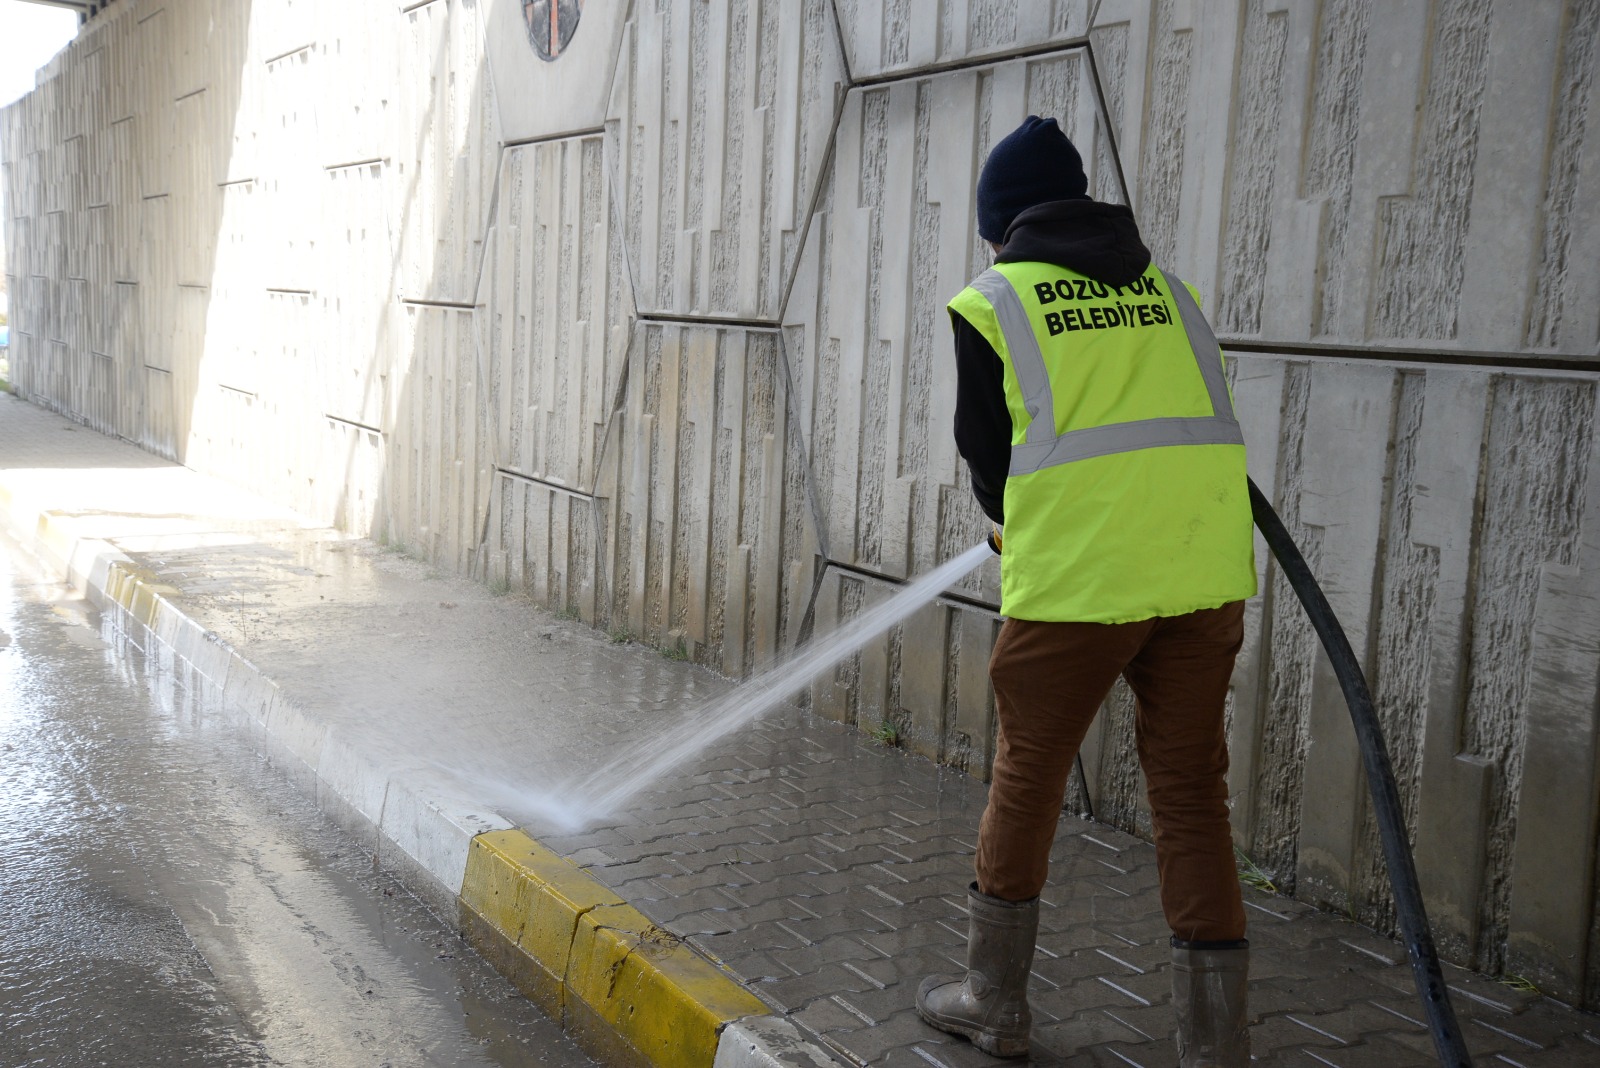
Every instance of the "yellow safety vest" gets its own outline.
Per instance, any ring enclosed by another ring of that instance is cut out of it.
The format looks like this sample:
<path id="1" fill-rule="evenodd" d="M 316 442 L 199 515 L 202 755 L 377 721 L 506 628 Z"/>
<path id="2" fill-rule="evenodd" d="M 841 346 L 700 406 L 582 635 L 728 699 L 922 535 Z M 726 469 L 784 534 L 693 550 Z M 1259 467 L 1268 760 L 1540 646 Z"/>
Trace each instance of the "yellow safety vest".
<path id="1" fill-rule="evenodd" d="M 1126 622 L 1213 608 L 1256 593 L 1253 539 L 1243 441 L 1225 379 L 1220 347 L 1185 283 L 1153 265 L 1129 286 L 1111 287 L 1054 264 L 1003 263 L 979 276 L 949 304 L 993 345 L 1004 366 L 1004 390 L 1014 429 L 1006 491 L 1001 613 L 1009 617 L 1048 621 Z"/>

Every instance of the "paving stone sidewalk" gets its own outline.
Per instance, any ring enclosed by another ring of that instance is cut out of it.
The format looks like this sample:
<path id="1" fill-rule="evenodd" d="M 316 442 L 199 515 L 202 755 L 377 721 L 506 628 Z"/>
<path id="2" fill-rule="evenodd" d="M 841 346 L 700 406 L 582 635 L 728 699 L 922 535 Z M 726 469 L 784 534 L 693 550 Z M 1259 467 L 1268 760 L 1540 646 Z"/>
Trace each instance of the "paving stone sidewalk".
<path id="1" fill-rule="evenodd" d="M 1001 1063 L 925 1026 L 915 1016 L 911 1000 L 922 975 L 956 967 L 965 942 L 964 896 L 983 797 L 982 785 L 793 711 L 718 746 L 681 780 L 644 795 L 629 818 L 573 836 L 542 835 L 654 919 L 681 934 L 851 1062 L 962 1068 Z M 1044 901 L 1032 986 L 1036 1063 L 1173 1065 L 1166 926 L 1160 914 L 1153 846 L 1114 829 L 1068 816 L 1061 824 Z M 1258 1064 L 1397 1067 L 1436 1064 L 1401 945 L 1349 922 L 1246 887 L 1252 946 L 1252 1039 Z M 1600 1019 L 1447 965 L 1447 977 L 1477 1063 L 1537 1066 L 1600 1065 Z"/>
<path id="2" fill-rule="evenodd" d="M 425 764 L 587 869 L 664 928 L 679 934 L 849 1063 L 961 1068 L 1000 1063 L 919 1023 L 911 1001 L 923 974 L 957 967 L 965 937 L 963 906 L 984 785 L 790 707 L 727 737 L 638 797 L 624 815 L 570 834 L 540 823 L 523 800 L 577 767 L 593 766 L 621 740 L 679 731 L 700 703 L 732 684 L 706 672 L 549 615 L 531 604 L 450 578 L 379 546 L 308 526 L 280 510 L 8 397 L 0 397 L 0 483 L 53 497 L 135 559 L 186 613 L 228 641 L 305 706 L 393 766 Z M 1153 847 L 1115 829 L 1066 816 L 1057 837 L 1034 970 L 1035 1064 L 1173 1065 L 1165 928 L 1160 916 Z M 1258 1064 L 1398 1068 L 1435 1063 L 1400 945 L 1356 925 L 1247 887 L 1253 951 L 1252 1036 Z M 1447 975 L 1476 1063 L 1536 1067 L 1600 1065 L 1600 1018 L 1448 966 Z"/>

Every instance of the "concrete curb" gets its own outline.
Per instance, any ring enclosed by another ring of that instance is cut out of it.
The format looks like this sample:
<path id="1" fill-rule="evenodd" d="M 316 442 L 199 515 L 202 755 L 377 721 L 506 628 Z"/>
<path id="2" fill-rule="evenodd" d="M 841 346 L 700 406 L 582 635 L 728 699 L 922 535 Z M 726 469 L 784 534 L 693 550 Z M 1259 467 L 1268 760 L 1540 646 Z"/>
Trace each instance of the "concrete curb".
<path id="1" fill-rule="evenodd" d="M 83 535 L 73 518 L 19 497 L 0 479 L 0 512 L 15 537 L 114 621 L 122 634 L 168 669 L 182 665 L 244 728 L 330 816 L 370 847 L 383 864 L 444 915 L 457 915 L 463 932 L 494 966 L 608 1064 L 690 1068 L 833 1068 L 839 1063 L 712 962 L 649 920 L 608 888 L 497 815 L 480 811 L 466 798 L 453 798 L 421 769 L 399 771 L 378 767 L 352 741 L 283 694 L 279 686 L 233 647 L 183 613 L 169 598 L 177 590 L 161 586 L 109 542 Z"/>

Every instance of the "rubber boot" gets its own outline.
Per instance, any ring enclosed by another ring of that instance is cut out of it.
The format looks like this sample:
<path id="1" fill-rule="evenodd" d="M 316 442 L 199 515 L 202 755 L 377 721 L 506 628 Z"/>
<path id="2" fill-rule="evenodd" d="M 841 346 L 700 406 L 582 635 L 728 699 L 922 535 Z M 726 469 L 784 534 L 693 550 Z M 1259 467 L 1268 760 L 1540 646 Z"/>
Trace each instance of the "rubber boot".
<path id="1" fill-rule="evenodd" d="M 1190 943 L 1172 939 L 1173 968 L 1172 981 L 1180 1068 L 1246 1068 L 1250 1062 L 1247 1010 L 1248 943 Z"/>
<path id="2" fill-rule="evenodd" d="M 1031 1015 L 1027 999 L 1027 986 L 1038 926 L 1039 899 L 1014 904 L 979 893 L 975 884 L 969 887 L 969 929 L 966 977 L 938 975 L 925 978 L 918 991 L 915 1004 L 922 1019 L 942 1031 L 967 1037 L 981 1050 L 997 1057 L 1019 1057 L 1028 1054 Z"/>

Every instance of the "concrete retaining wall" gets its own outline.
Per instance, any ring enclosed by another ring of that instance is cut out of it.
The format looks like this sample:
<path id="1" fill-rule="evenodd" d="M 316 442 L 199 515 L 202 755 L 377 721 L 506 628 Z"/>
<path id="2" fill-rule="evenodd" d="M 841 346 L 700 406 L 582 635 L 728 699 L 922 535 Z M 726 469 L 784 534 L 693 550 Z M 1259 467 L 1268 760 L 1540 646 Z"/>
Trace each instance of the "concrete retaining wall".
<path id="1" fill-rule="evenodd" d="M 970 211 L 977 166 L 993 142 L 1030 111 L 1057 115 L 1082 148 L 1096 196 L 1132 203 L 1157 256 L 1200 287 L 1229 351 L 1255 479 L 1274 497 L 1365 658 L 1385 718 L 1440 939 L 1459 962 L 1529 977 L 1556 995 L 1600 1005 L 1596 864 L 1600 635 L 1600 453 L 1595 418 L 1600 302 L 1586 266 L 1600 262 L 1600 4 L 1592 0 L 614 0 L 590 0 L 565 53 L 546 62 L 528 46 L 519 0 L 118 0 L 3 117 L 13 381 L 29 398 L 349 529 L 402 542 L 434 559 L 739 676 L 985 533 L 949 435 L 953 386 L 942 303 L 987 262 Z M 1233 692 L 1235 819 L 1239 845 L 1287 891 L 1385 926 L 1391 913 L 1356 753 L 1336 687 L 1292 596 L 1258 550 L 1264 574 Z M 993 747 L 985 662 L 996 632 L 994 564 L 811 689 L 816 710 L 872 729 L 886 722 L 915 750 L 983 776 Z M 1147 830 L 1125 695 L 1115 695 L 1084 755 L 1096 813 Z"/>

